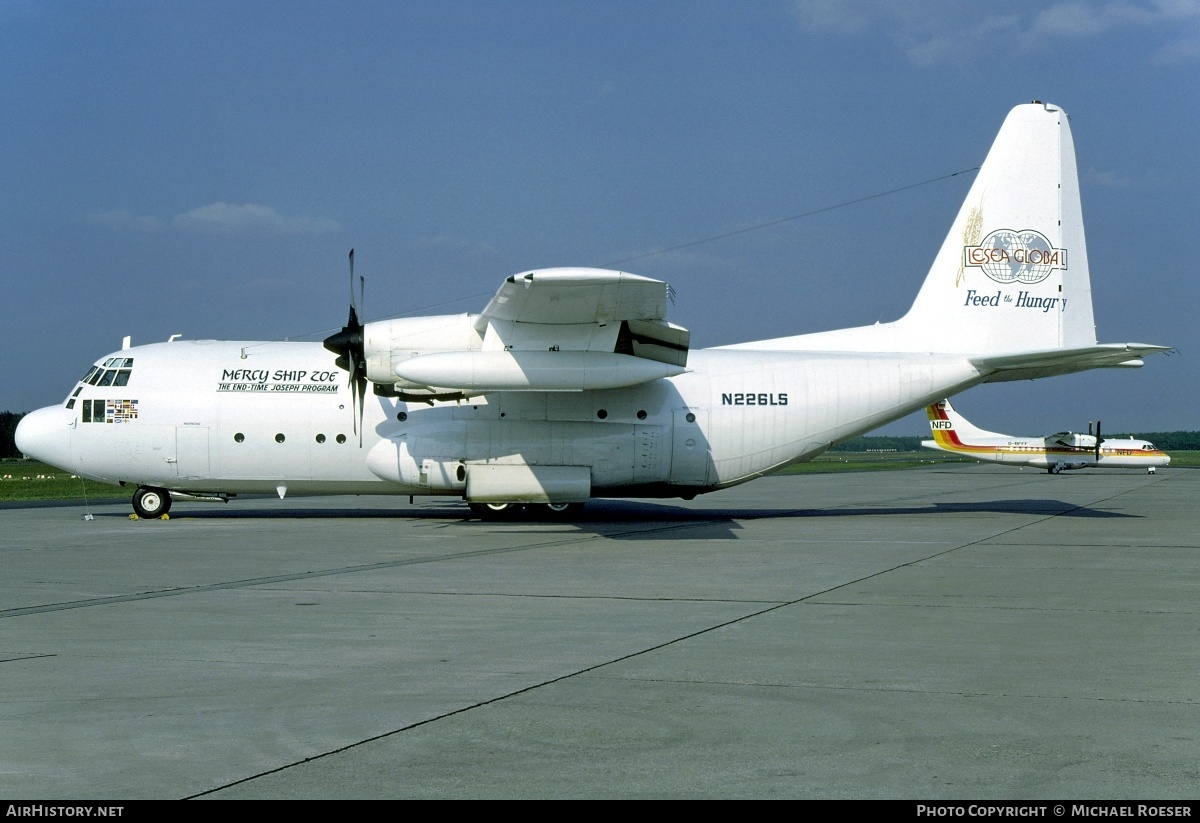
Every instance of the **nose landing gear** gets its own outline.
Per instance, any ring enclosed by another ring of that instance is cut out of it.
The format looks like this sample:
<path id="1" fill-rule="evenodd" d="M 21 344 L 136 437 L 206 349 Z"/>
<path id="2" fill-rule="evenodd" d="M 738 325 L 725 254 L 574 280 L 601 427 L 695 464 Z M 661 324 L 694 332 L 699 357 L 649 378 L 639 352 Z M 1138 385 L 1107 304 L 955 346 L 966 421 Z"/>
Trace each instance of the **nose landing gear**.
<path id="1" fill-rule="evenodd" d="M 162 517 L 170 510 L 172 500 L 169 492 L 164 489 L 143 486 L 138 488 L 132 499 L 132 506 L 137 516 L 143 519 L 156 519 Z"/>

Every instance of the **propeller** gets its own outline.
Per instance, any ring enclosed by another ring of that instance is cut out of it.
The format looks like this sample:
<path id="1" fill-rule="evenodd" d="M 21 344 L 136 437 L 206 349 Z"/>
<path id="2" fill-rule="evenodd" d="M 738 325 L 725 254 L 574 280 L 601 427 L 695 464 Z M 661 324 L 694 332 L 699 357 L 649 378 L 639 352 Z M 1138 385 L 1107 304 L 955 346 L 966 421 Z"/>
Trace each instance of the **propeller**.
<path id="1" fill-rule="evenodd" d="M 1095 443 L 1095 457 L 1097 462 L 1099 462 L 1102 439 L 1101 438 L 1101 422 L 1098 418 L 1096 422 Z"/>
<path id="2" fill-rule="evenodd" d="M 352 399 L 352 424 L 362 447 L 362 425 L 367 379 L 365 356 L 364 326 L 358 319 L 358 304 L 355 299 L 354 264 L 354 252 L 352 248 L 349 253 L 350 287 L 350 306 L 347 324 L 338 332 L 325 339 L 322 343 L 326 349 L 338 355 L 335 364 L 348 372 Z M 360 299 L 365 292 L 365 279 L 360 277 L 359 287 Z"/>

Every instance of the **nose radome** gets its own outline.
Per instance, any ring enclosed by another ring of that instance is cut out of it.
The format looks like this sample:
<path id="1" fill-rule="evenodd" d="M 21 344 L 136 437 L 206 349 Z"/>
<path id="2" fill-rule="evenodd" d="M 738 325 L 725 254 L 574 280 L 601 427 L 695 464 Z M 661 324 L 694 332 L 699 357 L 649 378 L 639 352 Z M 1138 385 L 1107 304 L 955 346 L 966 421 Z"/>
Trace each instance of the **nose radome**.
<path id="1" fill-rule="evenodd" d="M 18 450 L 27 456 L 64 470 L 74 470 L 75 461 L 70 449 L 71 431 L 69 426 L 70 416 L 60 405 L 38 409 L 25 415 L 18 424 L 15 434 L 15 444 Z"/>

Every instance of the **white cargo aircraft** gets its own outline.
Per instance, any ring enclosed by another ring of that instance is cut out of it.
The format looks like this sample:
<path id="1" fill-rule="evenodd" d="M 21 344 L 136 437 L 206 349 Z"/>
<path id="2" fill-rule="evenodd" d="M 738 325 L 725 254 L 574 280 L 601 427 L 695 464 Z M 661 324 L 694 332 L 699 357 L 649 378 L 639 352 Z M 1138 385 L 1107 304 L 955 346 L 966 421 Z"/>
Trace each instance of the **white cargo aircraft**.
<path id="1" fill-rule="evenodd" d="M 934 440 L 922 441 L 922 446 L 969 457 L 977 460 L 1046 469 L 1048 473 L 1056 474 L 1062 471 L 1089 467 L 1110 468 L 1140 468 L 1155 474 L 1156 467 L 1169 465 L 1171 458 L 1148 441 L 1130 438 L 1101 438 L 1099 419 L 1093 435 L 1090 422 L 1088 433 L 1062 432 L 1045 437 L 1021 438 L 979 429 L 955 411 L 947 399 L 926 407 Z"/>
<path id="2" fill-rule="evenodd" d="M 482 313 L 360 322 L 352 295 L 348 325 L 322 343 L 176 340 L 124 349 L 100 358 L 59 405 L 36 410 L 22 419 L 15 437 L 22 452 L 91 480 L 134 488 L 133 507 L 139 517 L 161 517 L 175 498 L 222 499 L 248 493 L 440 495 L 463 498 L 478 516 L 496 517 L 518 512 L 567 515 L 592 497 L 690 498 L 761 477 L 980 383 L 1049 377 L 1100 367 L 1140 367 L 1142 355 L 1170 348 L 1143 344 L 1097 344 L 1073 143 L 1067 116 L 1060 108 L 1034 101 L 1010 112 L 909 312 L 895 322 L 690 351 L 688 331 L 666 321 L 667 285 L 630 273 L 584 268 L 541 269 L 508 277 Z"/>

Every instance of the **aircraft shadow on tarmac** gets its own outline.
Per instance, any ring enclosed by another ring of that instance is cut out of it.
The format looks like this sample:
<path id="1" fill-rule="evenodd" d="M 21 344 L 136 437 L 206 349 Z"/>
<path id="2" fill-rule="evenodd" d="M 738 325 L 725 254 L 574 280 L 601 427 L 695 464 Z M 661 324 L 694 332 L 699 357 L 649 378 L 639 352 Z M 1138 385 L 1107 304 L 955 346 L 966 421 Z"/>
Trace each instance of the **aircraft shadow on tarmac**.
<path id="1" fill-rule="evenodd" d="M 535 531 L 544 534 L 549 529 L 597 534 L 612 539 L 664 540 L 731 539 L 743 528 L 740 521 L 763 519 L 850 518 L 910 515 L 1012 514 L 1030 517 L 1135 518 L 1139 516 L 1101 510 L 1050 499 L 1017 499 L 943 503 L 916 502 L 886 506 L 852 506 L 821 508 L 755 508 L 749 507 L 700 509 L 655 502 L 623 500 L 592 500 L 580 516 L 566 522 L 546 519 L 483 521 L 473 516 L 464 504 L 457 501 L 425 502 L 412 506 L 389 508 L 368 505 L 361 507 L 312 507 L 280 508 L 274 499 L 269 507 L 251 498 L 216 507 L 184 504 L 173 509 L 171 520 L 373 520 L 454 521 L 445 525 L 470 529 L 501 530 L 512 533 Z M 128 517 L 123 511 L 102 512 L 99 517 Z"/>

